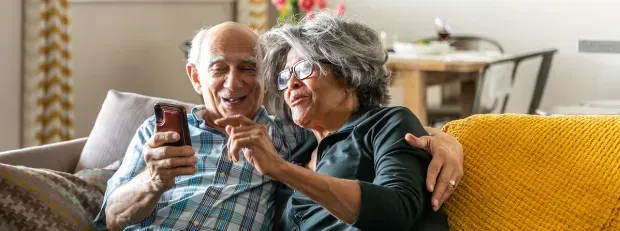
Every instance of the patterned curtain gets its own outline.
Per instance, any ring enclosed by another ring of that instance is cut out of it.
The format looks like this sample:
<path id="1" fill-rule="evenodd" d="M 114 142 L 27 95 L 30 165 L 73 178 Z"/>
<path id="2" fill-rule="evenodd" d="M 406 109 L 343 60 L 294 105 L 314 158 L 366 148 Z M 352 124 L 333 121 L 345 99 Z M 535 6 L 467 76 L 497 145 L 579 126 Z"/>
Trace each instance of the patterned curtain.
<path id="1" fill-rule="evenodd" d="M 24 146 L 32 146 L 68 140 L 73 139 L 73 86 L 72 73 L 70 65 L 71 55 L 69 47 L 70 42 L 69 29 L 69 19 L 68 14 L 69 0 L 25 0 L 25 26 L 24 79 L 24 135 L 23 140 Z"/>
<path id="2" fill-rule="evenodd" d="M 237 21 L 244 24 L 248 25 L 253 29 L 260 33 L 265 32 L 268 28 L 268 20 L 269 14 L 268 10 L 269 2 L 268 0 L 239 0 L 237 3 Z"/>

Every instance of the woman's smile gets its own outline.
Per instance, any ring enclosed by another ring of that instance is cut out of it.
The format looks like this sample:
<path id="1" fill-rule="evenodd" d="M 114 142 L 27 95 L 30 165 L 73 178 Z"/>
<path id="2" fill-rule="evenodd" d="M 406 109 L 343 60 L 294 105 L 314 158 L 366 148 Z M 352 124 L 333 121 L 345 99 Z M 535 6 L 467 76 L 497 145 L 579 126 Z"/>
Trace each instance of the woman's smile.
<path id="1" fill-rule="evenodd" d="M 290 107 L 295 107 L 302 104 L 306 103 L 309 99 L 309 97 L 305 95 L 292 95 L 290 98 Z"/>

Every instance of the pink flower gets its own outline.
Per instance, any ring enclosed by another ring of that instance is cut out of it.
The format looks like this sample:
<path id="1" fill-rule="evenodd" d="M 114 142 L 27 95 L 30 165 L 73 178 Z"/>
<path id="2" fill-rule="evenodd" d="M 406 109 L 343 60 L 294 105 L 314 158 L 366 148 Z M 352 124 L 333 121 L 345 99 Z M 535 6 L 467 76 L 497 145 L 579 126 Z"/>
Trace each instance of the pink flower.
<path id="1" fill-rule="evenodd" d="M 315 3 L 319 9 L 323 9 L 327 7 L 327 0 L 315 0 Z"/>
<path id="2" fill-rule="evenodd" d="M 298 5 L 300 9 L 304 12 L 308 12 L 311 11 L 314 6 L 314 1 L 312 0 L 298 0 Z"/>
<path id="3" fill-rule="evenodd" d="M 337 3 L 336 10 L 338 16 L 342 16 L 345 13 L 346 9 L 345 5 L 341 3 L 339 3 L 338 5 Z"/>
<path id="4" fill-rule="evenodd" d="M 278 11 L 282 9 L 285 5 L 286 4 L 286 0 L 271 0 L 272 4 L 276 7 Z"/>
<path id="5" fill-rule="evenodd" d="M 308 12 L 306 16 L 308 20 L 310 20 L 314 19 L 315 15 L 316 14 L 312 11 L 311 11 L 309 12 Z"/>

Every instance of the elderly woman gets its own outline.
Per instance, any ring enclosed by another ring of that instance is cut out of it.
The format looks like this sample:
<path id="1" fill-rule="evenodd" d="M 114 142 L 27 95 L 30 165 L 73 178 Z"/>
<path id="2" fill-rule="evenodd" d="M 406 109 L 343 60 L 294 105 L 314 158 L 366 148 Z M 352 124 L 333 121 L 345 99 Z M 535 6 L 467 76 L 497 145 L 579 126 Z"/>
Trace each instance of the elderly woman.
<path id="1" fill-rule="evenodd" d="M 313 19 L 304 21 L 298 25 L 285 25 L 267 32 L 263 37 L 263 44 L 266 51 L 265 68 L 272 105 L 278 106 L 283 118 L 288 118 L 298 125 L 312 130 L 315 135 L 293 153 L 293 164 L 285 161 L 278 156 L 264 129 L 258 129 L 254 126 L 228 127 L 230 152 L 234 155 L 241 149 L 246 159 L 250 162 L 263 174 L 288 186 L 294 190 L 288 201 L 282 217 L 283 230 L 344 230 L 351 229 L 374 230 L 447 230 L 447 218 L 441 210 L 434 212 L 431 205 L 431 196 L 425 187 L 425 178 L 431 157 L 425 150 L 412 148 L 403 138 L 409 132 L 417 136 L 427 135 L 422 125 L 409 109 L 402 107 L 383 107 L 388 101 L 388 75 L 385 65 L 387 57 L 376 32 L 366 25 L 327 13 L 318 13 Z M 252 121 L 246 120 L 242 124 L 252 125 Z"/>

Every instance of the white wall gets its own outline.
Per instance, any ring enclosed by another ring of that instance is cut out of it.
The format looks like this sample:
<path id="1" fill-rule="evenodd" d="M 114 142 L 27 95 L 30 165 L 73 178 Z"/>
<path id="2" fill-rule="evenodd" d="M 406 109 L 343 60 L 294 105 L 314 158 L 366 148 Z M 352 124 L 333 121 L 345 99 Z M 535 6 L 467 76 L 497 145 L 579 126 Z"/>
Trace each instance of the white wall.
<path id="1" fill-rule="evenodd" d="M 447 21 L 457 33 L 477 34 L 491 37 L 499 41 L 508 52 L 524 52 L 548 47 L 560 49 L 555 57 L 546 90 L 540 106 L 576 103 L 585 99 L 620 98 L 620 54 L 594 54 L 578 53 L 578 39 L 620 40 L 620 1 L 612 0 L 381 0 L 339 0 L 347 5 L 347 12 L 361 17 L 377 30 L 384 30 L 391 34 L 397 34 L 403 41 L 434 35 L 433 19 L 438 16 Z M 513 95 L 516 101 L 509 104 L 509 112 L 526 112 L 531 95 L 533 83 L 533 76 L 519 75 Z"/>
<path id="2" fill-rule="evenodd" d="M 201 99 L 193 90 L 185 73 L 184 55 L 178 47 L 183 40 L 190 39 L 199 28 L 234 19 L 232 0 L 135 0 L 130 3 L 112 0 L 74 0 L 70 13 L 72 20 L 71 24 L 73 60 L 73 74 L 75 78 L 75 125 L 77 137 L 87 136 L 91 130 L 108 90 L 113 89 L 198 103 Z"/>
<path id="3" fill-rule="evenodd" d="M 21 83 L 20 79 L 21 65 L 21 1 L 9 0 L 11 1 L 0 1 L 0 106 L 1 110 L 0 117 L 0 128 L 3 130 L 0 133 L 0 151 L 8 150 L 18 148 L 20 144 L 20 118 L 21 108 L 20 95 Z"/>

